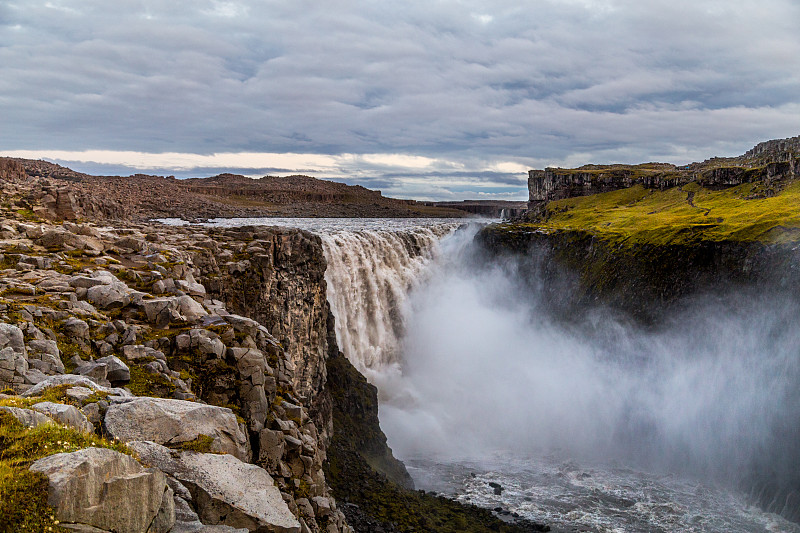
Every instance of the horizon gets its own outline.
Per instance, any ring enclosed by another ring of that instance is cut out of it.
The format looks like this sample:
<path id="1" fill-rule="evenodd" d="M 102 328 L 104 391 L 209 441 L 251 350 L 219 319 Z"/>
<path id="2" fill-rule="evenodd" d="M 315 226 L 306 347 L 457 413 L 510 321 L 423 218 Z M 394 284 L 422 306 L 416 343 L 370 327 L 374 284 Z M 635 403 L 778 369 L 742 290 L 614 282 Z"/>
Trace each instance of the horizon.
<path id="1" fill-rule="evenodd" d="M 248 176 L 301 174 L 381 191 L 389 197 L 441 201 L 472 199 L 525 201 L 527 170 L 554 166 L 572 168 L 586 164 L 665 162 L 680 166 L 710 158 L 739 156 L 760 142 L 797 135 L 800 122 L 800 40 L 795 31 L 800 5 L 791 0 L 679 1 L 664 5 L 623 0 L 559 0 L 520 2 L 451 1 L 389 5 L 345 1 L 332 7 L 212 0 L 163 4 L 31 0 L 24 3 L 13 0 L 0 7 L 0 115 L 0 155 L 49 160 L 87 174 L 145 174 L 201 177 L 227 172 Z"/>

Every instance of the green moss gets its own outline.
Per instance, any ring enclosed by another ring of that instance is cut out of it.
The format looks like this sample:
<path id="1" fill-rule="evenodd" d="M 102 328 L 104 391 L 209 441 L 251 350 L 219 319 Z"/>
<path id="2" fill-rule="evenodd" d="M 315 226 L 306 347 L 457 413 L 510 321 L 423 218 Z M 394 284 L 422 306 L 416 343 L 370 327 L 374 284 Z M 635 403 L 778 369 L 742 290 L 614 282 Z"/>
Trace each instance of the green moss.
<path id="1" fill-rule="evenodd" d="M 132 393 L 137 396 L 147 396 L 167 398 L 171 398 L 176 388 L 174 384 L 160 374 L 154 374 L 137 365 L 131 365 L 130 368 L 131 379 L 127 386 Z"/>
<path id="2" fill-rule="evenodd" d="M 32 222 L 40 222 L 43 220 L 39 216 L 34 213 L 31 209 L 16 209 L 16 213 L 21 219 Z"/>
<path id="3" fill-rule="evenodd" d="M 172 448 L 184 451 L 192 451 L 200 453 L 211 453 L 211 446 L 213 443 L 213 438 L 206 435 L 199 435 L 196 439 L 180 443 Z"/>
<path id="4" fill-rule="evenodd" d="M 47 477 L 40 473 L 36 473 L 22 468 L 14 468 L 0 461 L 0 515 L 2 519 L 0 523 L 0 533 L 11 533 L 28 532 L 32 533 L 47 532 L 66 532 L 55 517 L 55 510 L 47 504 L 49 483 Z"/>
<path id="5" fill-rule="evenodd" d="M 12 407 L 27 408 L 37 403 L 43 402 L 62 403 L 71 403 L 65 392 L 74 386 L 70 384 L 63 384 L 46 389 L 41 395 L 33 397 L 25 397 L 17 396 L 0 400 L 0 406 Z"/>

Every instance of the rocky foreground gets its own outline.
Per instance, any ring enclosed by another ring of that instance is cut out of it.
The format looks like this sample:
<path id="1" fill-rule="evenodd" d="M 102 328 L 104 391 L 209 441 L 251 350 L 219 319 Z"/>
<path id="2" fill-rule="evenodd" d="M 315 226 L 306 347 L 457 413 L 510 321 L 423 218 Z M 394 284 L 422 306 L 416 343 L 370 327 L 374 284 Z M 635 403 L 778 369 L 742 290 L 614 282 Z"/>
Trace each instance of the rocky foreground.
<path id="1" fill-rule="evenodd" d="M 54 508 L 52 524 L 79 530 L 175 532 L 204 531 L 350 531 L 328 490 L 322 469 L 327 428 L 318 426 L 303 403 L 316 378 L 299 371 L 292 355 L 265 327 L 252 319 L 229 312 L 224 302 L 212 298 L 193 275 L 193 257 L 207 236 L 178 231 L 169 233 L 144 227 L 116 229 L 80 224 L 33 224 L 6 217 L 0 223 L 2 275 L 0 283 L 0 411 L 2 422 L 0 458 L 13 479 L 32 471 L 48 477 L 47 503 Z M 217 265 L 227 273 L 248 267 L 241 261 L 224 261 L 239 253 L 257 254 L 285 235 L 265 234 L 248 242 L 231 243 L 233 251 L 216 250 Z M 38 494 L 13 493 L 2 502 L 4 519 L 31 504 Z M 29 450 L 14 449 L 32 439 L 38 443 Z M 22 516 L 16 531 L 33 518 Z M 92 445 L 79 450 L 82 440 Z"/>
<path id="2" fill-rule="evenodd" d="M 119 200 L 100 188 L 87 197 L 62 179 L 32 176 L 6 159 L 0 176 L 0 532 L 41 531 L 126 532 L 225 532 L 536 531 L 548 529 L 533 523 L 504 524 L 490 512 L 414 491 L 405 467 L 392 456 L 377 422 L 377 393 L 338 350 L 324 282 L 325 263 L 320 239 L 304 231 L 266 227 L 217 230 L 194 227 L 179 228 L 115 218 Z"/>

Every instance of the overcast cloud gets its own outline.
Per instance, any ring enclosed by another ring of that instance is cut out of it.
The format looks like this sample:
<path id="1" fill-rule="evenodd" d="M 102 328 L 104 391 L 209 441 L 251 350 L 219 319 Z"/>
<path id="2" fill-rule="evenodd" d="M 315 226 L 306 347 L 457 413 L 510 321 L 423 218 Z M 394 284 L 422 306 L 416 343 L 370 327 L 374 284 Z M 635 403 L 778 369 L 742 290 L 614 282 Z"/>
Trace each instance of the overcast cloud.
<path id="1" fill-rule="evenodd" d="M 525 199 L 525 170 L 549 165 L 572 166 L 588 163 L 664 161 L 682 164 L 716 155 L 738 155 L 762 140 L 800 135 L 800 4 L 795 0 L 619 0 L 352 2 L 266 1 L 0 0 L 0 149 L 2 153 L 62 161 L 81 171 L 127 174 L 138 171 L 185 176 L 209 175 L 228 170 L 250 175 L 303 173 L 362 184 L 395 196 L 448 199 L 471 197 Z"/>

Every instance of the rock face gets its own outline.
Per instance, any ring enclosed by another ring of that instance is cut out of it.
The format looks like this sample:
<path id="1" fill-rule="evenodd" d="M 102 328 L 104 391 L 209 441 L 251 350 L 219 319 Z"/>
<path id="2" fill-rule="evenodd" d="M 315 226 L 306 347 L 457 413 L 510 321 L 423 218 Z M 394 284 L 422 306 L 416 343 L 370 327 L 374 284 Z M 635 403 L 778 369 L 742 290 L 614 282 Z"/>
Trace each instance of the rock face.
<path id="1" fill-rule="evenodd" d="M 105 416 L 104 426 L 111 436 L 122 441 L 148 440 L 163 444 L 176 445 L 195 440 L 204 435 L 212 438 L 211 451 L 230 454 L 245 461 L 249 455 L 247 438 L 241 430 L 233 412 L 229 409 L 186 401 L 156 398 L 137 398 L 129 402 L 113 405 L 108 410 Z"/>
<path id="2" fill-rule="evenodd" d="M 233 456 L 190 452 L 177 453 L 151 442 L 138 442 L 131 445 L 143 460 L 157 467 L 178 480 L 189 489 L 196 504 L 199 518 L 203 523 L 224 525 L 256 531 L 273 531 L 279 533 L 300 533 L 300 523 L 290 511 L 268 473 L 262 468 L 240 461 Z"/>
<path id="3" fill-rule="evenodd" d="M 57 517 L 62 523 L 82 524 L 120 533 L 166 533 L 175 522 L 174 509 L 152 527 L 162 505 L 163 495 L 167 489 L 165 476 L 162 472 L 154 469 L 146 470 L 135 460 L 116 451 L 99 448 L 87 448 L 76 452 L 56 454 L 37 461 L 31 466 L 31 470 L 45 475 L 50 479 L 49 504 L 56 508 Z"/>
<path id="4" fill-rule="evenodd" d="M 211 296 L 224 302 L 232 311 L 249 317 L 264 325 L 283 345 L 291 357 L 294 388 L 309 406 L 325 385 L 325 359 L 333 348 L 327 326 L 331 316 L 325 292 L 324 274 L 326 266 L 319 238 L 301 230 L 280 230 L 250 227 L 210 232 L 217 242 L 250 242 L 239 249 L 246 257 L 247 269 L 240 271 L 233 262 L 219 262 L 213 246 L 194 257 L 194 263 L 200 268 L 201 276 Z"/>

